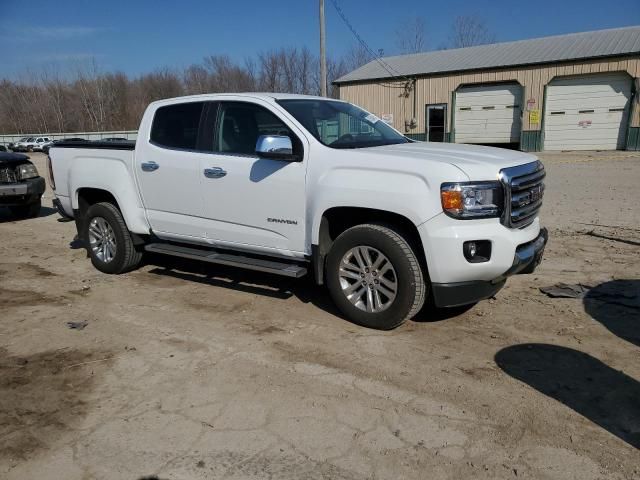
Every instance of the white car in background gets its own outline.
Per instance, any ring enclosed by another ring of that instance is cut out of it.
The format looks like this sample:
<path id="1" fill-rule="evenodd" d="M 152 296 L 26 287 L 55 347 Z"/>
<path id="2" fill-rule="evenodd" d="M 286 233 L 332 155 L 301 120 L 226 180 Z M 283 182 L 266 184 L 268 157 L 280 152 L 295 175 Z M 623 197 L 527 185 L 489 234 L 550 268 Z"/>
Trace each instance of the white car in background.
<path id="1" fill-rule="evenodd" d="M 18 152 L 22 152 L 43 151 L 43 146 L 51 144 L 51 138 L 44 136 L 38 136 L 34 137 L 28 137 L 17 142 L 13 147 L 14 151 Z"/>

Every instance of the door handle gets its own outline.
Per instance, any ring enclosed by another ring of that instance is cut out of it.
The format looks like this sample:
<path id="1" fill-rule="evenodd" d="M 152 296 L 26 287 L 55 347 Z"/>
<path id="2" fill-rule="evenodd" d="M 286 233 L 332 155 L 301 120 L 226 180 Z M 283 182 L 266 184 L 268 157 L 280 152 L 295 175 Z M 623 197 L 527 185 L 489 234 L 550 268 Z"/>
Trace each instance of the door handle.
<path id="1" fill-rule="evenodd" d="M 149 162 L 141 163 L 141 169 L 144 171 L 149 172 L 157 170 L 159 166 L 156 162 L 152 161 Z"/>
<path id="2" fill-rule="evenodd" d="M 227 172 L 221 168 L 219 167 L 211 167 L 213 168 L 208 168 L 204 169 L 204 173 L 205 177 L 210 178 L 220 178 L 226 176 Z"/>

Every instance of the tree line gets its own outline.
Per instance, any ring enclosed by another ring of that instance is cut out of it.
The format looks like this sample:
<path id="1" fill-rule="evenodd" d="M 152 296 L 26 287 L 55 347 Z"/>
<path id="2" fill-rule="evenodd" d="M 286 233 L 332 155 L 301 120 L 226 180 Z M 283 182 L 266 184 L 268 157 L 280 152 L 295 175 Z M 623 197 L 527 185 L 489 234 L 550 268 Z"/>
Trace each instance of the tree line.
<path id="1" fill-rule="evenodd" d="M 38 71 L 25 72 L 18 80 L 0 79 L 0 134 L 130 130 L 137 129 L 144 110 L 151 101 L 190 94 L 253 91 L 280 92 L 318 95 L 320 91 L 319 60 L 308 48 L 289 47 L 262 52 L 239 63 L 226 55 L 212 55 L 182 70 L 164 68 L 132 78 L 121 72 L 103 72 L 95 60 L 75 67 L 62 73 L 60 66 L 51 65 Z M 493 38 L 482 20 L 476 17 L 457 17 L 453 24 L 449 43 L 438 48 L 454 48 L 490 42 Z M 330 96 L 337 97 L 338 93 L 332 81 L 372 60 L 370 50 L 358 44 L 341 57 L 326 59 Z M 422 18 L 415 18 L 403 23 L 403 28 L 396 31 L 396 44 L 400 53 L 414 53 L 428 49 L 426 21 Z"/>
<path id="2" fill-rule="evenodd" d="M 259 91 L 319 94 L 320 88 L 317 57 L 306 48 L 283 48 L 262 53 L 239 64 L 226 55 L 213 55 L 181 71 L 167 67 L 132 78 L 121 72 L 102 72 L 95 60 L 87 65 L 79 65 L 71 72 L 61 73 L 59 67 L 51 66 L 38 72 L 28 72 L 16 81 L 0 80 L 0 133 L 33 133 L 126 130 L 137 129 L 146 106 L 153 101 L 177 96 L 207 93 Z M 369 57 L 355 52 L 336 60 L 328 58 L 328 76 L 331 81 L 360 66 L 352 62 L 367 62 Z M 330 85 L 330 96 L 337 96 L 337 90 Z"/>

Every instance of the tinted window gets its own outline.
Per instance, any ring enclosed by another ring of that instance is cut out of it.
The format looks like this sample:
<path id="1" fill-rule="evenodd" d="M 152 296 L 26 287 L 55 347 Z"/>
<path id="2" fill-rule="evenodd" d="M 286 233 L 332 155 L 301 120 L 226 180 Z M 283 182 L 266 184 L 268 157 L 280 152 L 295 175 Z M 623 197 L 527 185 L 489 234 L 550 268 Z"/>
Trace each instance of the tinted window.
<path id="1" fill-rule="evenodd" d="M 256 104 L 238 102 L 234 103 L 229 102 L 221 104 L 218 120 L 218 128 L 214 144 L 214 151 L 227 153 L 254 154 L 257 140 L 260 135 L 281 135 L 290 137 L 294 148 L 294 154 L 302 155 L 302 145 L 286 124 L 270 111 Z"/>
<path id="2" fill-rule="evenodd" d="M 200 119 L 204 104 L 201 102 L 195 102 L 167 106 L 159 108 L 155 114 L 151 131 L 151 141 L 161 146 L 172 148 L 195 150 L 196 149 Z"/>

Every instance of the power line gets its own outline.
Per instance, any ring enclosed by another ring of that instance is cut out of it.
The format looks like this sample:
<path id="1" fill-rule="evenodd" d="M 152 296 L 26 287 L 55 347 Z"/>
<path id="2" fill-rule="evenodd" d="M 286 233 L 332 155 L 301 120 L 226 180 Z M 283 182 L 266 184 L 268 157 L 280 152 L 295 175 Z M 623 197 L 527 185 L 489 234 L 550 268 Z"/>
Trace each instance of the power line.
<path id="1" fill-rule="evenodd" d="M 374 60 L 378 62 L 387 73 L 392 77 L 400 77 L 409 81 L 412 80 L 403 75 L 386 62 L 372 50 L 362 37 L 358 33 L 346 16 L 337 2 L 337 0 L 331 0 L 331 2 L 339 16 L 360 44 Z"/>

